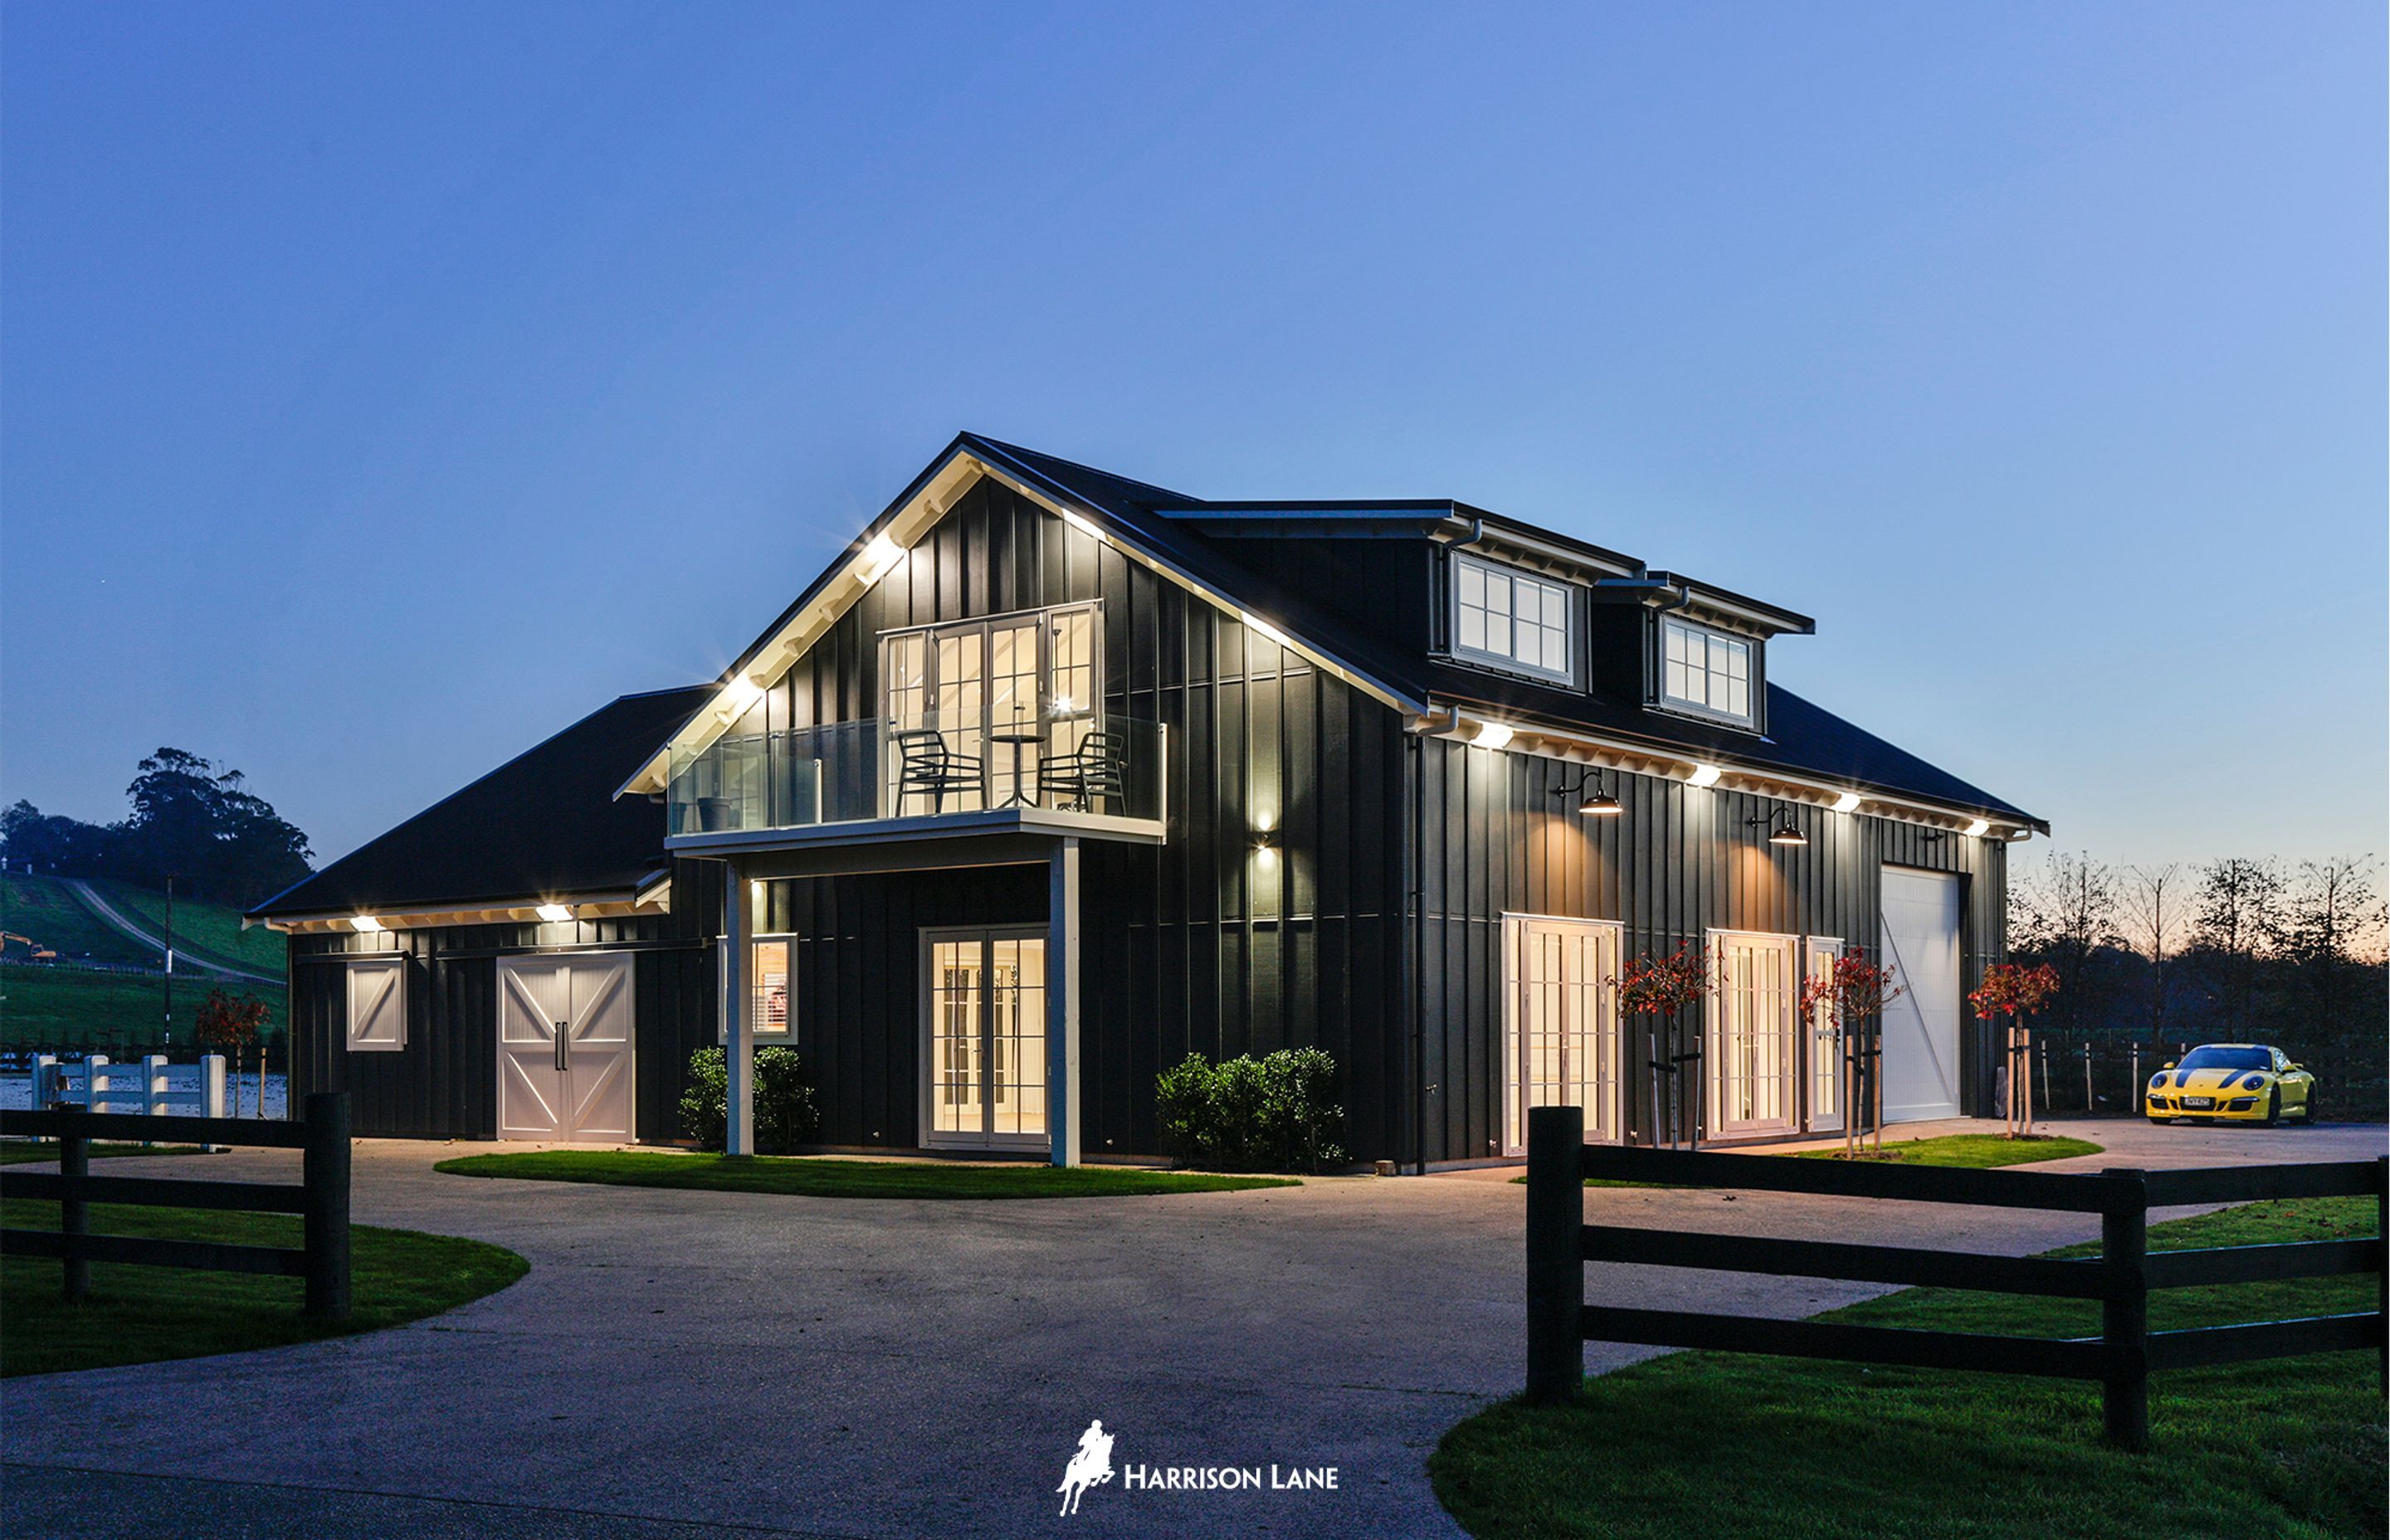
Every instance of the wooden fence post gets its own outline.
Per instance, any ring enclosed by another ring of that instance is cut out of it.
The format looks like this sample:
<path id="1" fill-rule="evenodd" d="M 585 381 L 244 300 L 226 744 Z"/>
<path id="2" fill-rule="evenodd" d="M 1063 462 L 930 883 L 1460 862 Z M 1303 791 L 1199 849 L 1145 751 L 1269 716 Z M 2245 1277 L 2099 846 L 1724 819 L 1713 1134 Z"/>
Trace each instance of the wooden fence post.
<path id="1" fill-rule="evenodd" d="M 2141 1170 L 2111 1168 L 2102 1173 L 2108 1186 L 2102 1211 L 2102 1258 L 2106 1287 L 2102 1303 L 2103 1418 L 2107 1440 L 2124 1449 L 2138 1451 L 2148 1447 L 2147 1240 L 2147 1189 Z"/>
<path id="2" fill-rule="evenodd" d="M 1526 1393 L 1531 1400 L 1548 1403 L 1572 1399 L 1579 1393 L 1584 1375 L 1583 1150 L 1584 1117 L 1581 1107 L 1559 1106 L 1531 1109 L 1528 1114 L 1528 1174 L 1526 1202 L 1527 1367 Z"/>
<path id="3" fill-rule="evenodd" d="M 59 1169 L 62 1185 L 59 1197 L 60 1232 L 69 1251 L 63 1262 L 63 1291 L 70 1303 L 86 1299 L 89 1291 L 89 1262 L 72 1251 L 75 1240 L 88 1233 L 88 1207 L 82 1184 L 87 1179 L 90 1140 L 78 1131 L 62 1134 L 59 1142 Z M 88 1116 L 88 1109 L 76 1110 L 77 1115 Z"/>
<path id="4" fill-rule="evenodd" d="M 336 1318 L 347 1317 L 351 1304 L 350 1229 L 350 1110 L 345 1092 L 317 1092 L 307 1096 L 302 1165 L 305 1266 L 305 1308 L 310 1315 Z"/>

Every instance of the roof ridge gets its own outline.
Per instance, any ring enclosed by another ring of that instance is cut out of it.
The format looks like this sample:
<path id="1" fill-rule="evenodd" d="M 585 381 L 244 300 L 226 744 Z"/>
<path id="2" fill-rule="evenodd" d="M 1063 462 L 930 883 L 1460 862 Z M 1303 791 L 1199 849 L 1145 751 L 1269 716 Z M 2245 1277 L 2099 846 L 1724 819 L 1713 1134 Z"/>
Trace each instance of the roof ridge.
<path id="1" fill-rule="evenodd" d="M 961 437 L 1005 454 L 1027 457 L 1069 469 L 1100 477 L 1122 485 L 1156 494 L 1158 500 L 1190 507 L 1203 507 L 1203 500 L 1188 494 L 1042 451 L 997 440 L 986 435 L 966 430 Z"/>

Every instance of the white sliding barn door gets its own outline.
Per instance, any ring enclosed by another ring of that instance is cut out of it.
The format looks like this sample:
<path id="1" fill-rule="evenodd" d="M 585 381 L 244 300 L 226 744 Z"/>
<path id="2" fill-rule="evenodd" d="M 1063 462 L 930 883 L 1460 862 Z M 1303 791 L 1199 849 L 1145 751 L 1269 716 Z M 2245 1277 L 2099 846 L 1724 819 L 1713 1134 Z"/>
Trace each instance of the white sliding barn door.
<path id="1" fill-rule="evenodd" d="M 1614 980 L 1618 972 L 1621 930 L 1617 923 L 1511 915 L 1504 917 L 1505 1047 L 1506 1083 L 1505 1152 L 1523 1154 L 1528 1110 L 1541 1106 L 1574 1105 L 1583 1108 L 1587 1140 L 1613 1143 L 1624 1138 L 1621 1037 Z"/>

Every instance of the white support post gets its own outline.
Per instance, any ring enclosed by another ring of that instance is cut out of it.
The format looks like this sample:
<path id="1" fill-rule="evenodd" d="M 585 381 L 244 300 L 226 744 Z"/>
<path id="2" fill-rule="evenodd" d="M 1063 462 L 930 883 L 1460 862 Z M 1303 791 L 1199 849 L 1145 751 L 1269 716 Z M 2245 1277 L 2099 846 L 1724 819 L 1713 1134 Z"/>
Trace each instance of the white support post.
<path id="1" fill-rule="evenodd" d="M 1050 1163 L 1060 1168 L 1081 1165 L 1080 1066 L 1080 850 L 1075 837 L 1058 840 L 1049 862 L 1049 934 L 1047 951 L 1047 1107 L 1050 1138 Z"/>
<path id="2" fill-rule="evenodd" d="M 34 1110 L 49 1110 L 52 1103 L 60 1097 L 62 1090 L 57 1057 L 50 1054 L 37 1054 L 33 1059 L 32 1069 L 32 1106 Z"/>
<path id="3" fill-rule="evenodd" d="M 84 1106 L 89 1110 L 96 1112 L 102 1110 L 102 1101 L 109 1087 L 109 1079 L 107 1072 L 110 1061 L 106 1055 L 87 1054 L 84 1061 L 85 1084 Z"/>
<path id="4" fill-rule="evenodd" d="M 168 1059 L 161 1053 L 144 1056 L 141 1075 L 143 1091 L 142 1109 L 145 1115 L 157 1116 L 166 1114 L 169 1087 Z"/>
<path id="5" fill-rule="evenodd" d="M 200 1060 L 200 1115 L 211 1120 L 225 1117 L 226 1059 L 220 1052 L 203 1055 Z M 221 1145 L 203 1146 L 205 1152 L 225 1152 L 231 1147 Z"/>
<path id="6" fill-rule="evenodd" d="M 745 1156 L 753 1154 L 752 1115 L 753 1070 L 752 1024 L 748 1020 L 746 973 L 751 897 L 743 870 L 736 860 L 724 861 L 721 1016 L 726 1046 L 727 1114 L 725 1150 L 729 1155 Z"/>

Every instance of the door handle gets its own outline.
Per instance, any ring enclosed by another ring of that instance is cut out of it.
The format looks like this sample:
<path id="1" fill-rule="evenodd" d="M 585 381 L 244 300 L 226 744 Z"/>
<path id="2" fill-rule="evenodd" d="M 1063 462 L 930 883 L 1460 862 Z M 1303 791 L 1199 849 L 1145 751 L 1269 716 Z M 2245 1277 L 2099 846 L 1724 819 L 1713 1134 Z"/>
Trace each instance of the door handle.
<path id="1" fill-rule="evenodd" d="M 569 1070 L 569 1022 L 559 1020 L 555 1023 L 555 1069 L 563 1073 Z"/>

